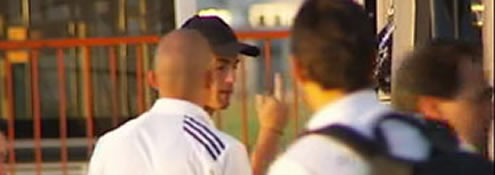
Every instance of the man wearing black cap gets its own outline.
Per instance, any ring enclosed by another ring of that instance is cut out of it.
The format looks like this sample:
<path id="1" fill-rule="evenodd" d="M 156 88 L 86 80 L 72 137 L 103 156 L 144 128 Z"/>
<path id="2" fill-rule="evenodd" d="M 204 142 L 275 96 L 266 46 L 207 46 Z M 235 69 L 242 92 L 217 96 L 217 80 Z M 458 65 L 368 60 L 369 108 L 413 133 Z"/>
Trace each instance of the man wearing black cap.
<path id="1" fill-rule="evenodd" d="M 232 29 L 221 19 L 215 16 L 200 16 L 196 15 L 187 20 L 181 27 L 185 29 L 193 29 L 199 31 L 208 41 L 213 50 L 215 56 L 213 76 L 214 80 L 213 86 L 209 90 L 211 95 L 205 106 L 205 110 L 212 114 L 217 111 L 225 109 L 230 105 L 230 97 L 234 90 L 235 76 L 235 71 L 239 62 L 240 55 L 255 57 L 260 55 L 260 50 L 254 46 L 239 42 Z M 281 101 L 283 93 L 282 90 L 282 84 L 279 76 L 276 76 L 274 92 L 275 96 L 268 96 L 261 98 L 263 100 L 257 100 L 258 104 L 258 117 L 260 124 L 260 130 L 256 147 L 252 154 L 251 159 L 254 174 L 263 174 L 266 167 L 273 159 L 278 150 L 278 141 L 287 122 L 286 107 Z"/>
<path id="2" fill-rule="evenodd" d="M 233 91 L 233 85 L 235 81 L 235 70 L 238 63 L 240 54 L 255 57 L 260 54 L 260 50 L 256 47 L 239 42 L 231 28 L 223 21 L 219 17 L 213 16 L 193 16 L 184 23 L 182 27 L 184 29 L 193 29 L 199 31 L 208 41 L 215 55 L 215 76 L 217 81 L 212 89 L 213 95 L 208 101 L 208 105 L 204 108 L 211 114 L 218 110 L 225 109 L 230 105 L 230 97 Z"/>

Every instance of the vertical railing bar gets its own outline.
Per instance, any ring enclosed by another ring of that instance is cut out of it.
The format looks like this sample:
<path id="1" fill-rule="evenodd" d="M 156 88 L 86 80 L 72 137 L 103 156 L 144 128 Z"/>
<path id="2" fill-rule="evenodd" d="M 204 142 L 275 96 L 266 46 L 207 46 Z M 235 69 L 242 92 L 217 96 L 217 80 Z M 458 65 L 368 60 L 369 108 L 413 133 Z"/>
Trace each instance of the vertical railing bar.
<path id="1" fill-rule="evenodd" d="M 119 86 L 120 92 L 119 101 L 121 104 L 120 112 L 123 116 L 128 117 L 130 116 L 131 111 L 129 108 L 128 84 L 128 79 L 127 70 L 128 72 L 127 63 L 128 59 L 127 58 L 127 45 L 123 44 L 119 46 L 119 56 L 118 58 L 119 62 L 120 82 L 119 80 L 120 88 Z"/>
<path id="2" fill-rule="evenodd" d="M 16 164 L 15 155 L 15 128 L 14 97 L 13 78 L 13 74 L 12 65 L 10 62 L 9 58 L 6 58 L 5 61 L 6 78 L 7 104 L 7 120 L 8 129 L 7 133 L 8 141 L 8 146 L 9 158 L 8 156 L 9 162 L 9 170 L 11 175 L 15 175 Z"/>
<path id="3" fill-rule="evenodd" d="M 144 94 L 143 71 L 143 66 L 142 49 L 141 45 L 136 45 L 136 71 L 136 81 L 137 99 L 136 97 L 138 113 L 140 114 L 144 112 Z"/>
<path id="4" fill-rule="evenodd" d="M 148 72 L 151 68 L 150 67 L 150 44 L 152 43 L 144 43 L 142 44 L 143 50 L 143 68 L 144 78 L 146 74 L 144 73 Z M 149 88 L 148 89 L 146 79 L 143 83 L 144 91 L 144 99 L 145 109 L 151 108 L 150 107 L 152 103 L 152 93 L 151 88 Z"/>
<path id="5" fill-rule="evenodd" d="M 118 90 L 117 80 L 118 76 L 117 71 L 117 61 L 115 52 L 115 48 L 111 45 L 109 48 L 109 60 L 110 78 L 111 84 L 112 112 L 112 125 L 113 127 L 117 126 L 117 125 L 119 121 L 119 105 Z"/>
<path id="6" fill-rule="evenodd" d="M 247 98 L 247 81 L 246 68 L 246 64 L 245 59 L 241 59 L 240 64 L 241 70 L 240 75 L 241 85 L 240 83 L 241 107 L 241 115 L 242 125 L 241 129 L 242 139 L 243 143 L 247 146 L 248 151 L 248 153 L 250 149 L 249 144 L 248 125 L 248 121 Z"/>
<path id="7" fill-rule="evenodd" d="M 67 116 L 66 109 L 67 105 L 66 88 L 66 76 L 64 58 L 64 50 L 60 48 L 56 50 L 57 60 L 57 70 L 58 78 L 59 100 L 59 127 L 61 147 L 60 148 L 61 164 L 61 168 L 63 175 L 67 175 L 68 173 L 67 165 L 68 161 L 68 157 L 67 134 Z"/>
<path id="8" fill-rule="evenodd" d="M 68 96 L 70 100 L 68 101 L 70 106 L 69 109 L 74 109 L 71 113 L 71 115 L 81 116 L 85 116 L 84 115 L 82 111 L 83 107 L 81 92 L 82 90 L 80 82 L 81 76 L 80 62 L 78 58 L 79 53 L 78 48 L 72 47 L 66 49 L 69 51 L 65 54 L 74 59 L 69 59 L 66 63 L 69 68 L 68 73 L 66 78 L 68 89 L 71 89 L 68 91 L 69 95 Z"/>
<path id="9" fill-rule="evenodd" d="M 269 94 L 273 93 L 273 85 L 272 70 L 272 66 L 271 47 L 271 41 L 269 40 L 265 40 L 264 43 L 264 52 L 265 70 L 265 89 Z"/>
<path id="10" fill-rule="evenodd" d="M 36 174 L 39 175 L 41 174 L 42 165 L 42 160 L 41 137 L 41 107 L 39 79 L 39 51 L 34 49 L 31 53 L 31 81 L 32 99 L 33 118 L 34 124 L 33 128 L 34 134 L 35 152 Z"/>
<path id="11" fill-rule="evenodd" d="M 86 134 L 88 143 L 88 157 L 93 147 L 93 141 L 94 143 L 93 136 L 93 94 L 92 90 L 93 86 L 92 85 L 91 70 L 91 66 L 90 49 L 86 46 L 82 48 L 83 54 L 83 69 L 84 95 L 85 95 L 84 99 L 84 103 L 86 111 Z"/>

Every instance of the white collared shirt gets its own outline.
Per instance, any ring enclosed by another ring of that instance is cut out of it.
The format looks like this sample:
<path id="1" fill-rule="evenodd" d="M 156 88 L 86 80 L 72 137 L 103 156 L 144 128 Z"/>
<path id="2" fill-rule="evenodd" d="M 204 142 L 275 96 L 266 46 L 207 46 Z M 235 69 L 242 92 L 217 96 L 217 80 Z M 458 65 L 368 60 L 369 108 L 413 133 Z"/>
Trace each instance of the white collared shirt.
<path id="1" fill-rule="evenodd" d="M 167 98 L 158 99 L 149 111 L 106 134 L 99 139 L 89 164 L 89 175 L 214 175 L 230 175 L 234 174 L 247 175 L 251 174 L 248 156 L 244 145 L 234 138 L 216 129 L 208 114 L 201 107 L 186 101 Z"/>
<path id="2" fill-rule="evenodd" d="M 310 135 L 301 138 L 291 145 L 287 151 L 269 168 L 269 175 L 324 175 L 332 174 L 347 175 L 366 175 L 371 173 L 370 168 L 364 159 L 350 149 L 338 142 L 328 137 L 317 135 Z M 351 127 L 363 135 L 367 137 L 373 138 L 373 131 L 374 123 L 382 116 L 392 111 L 389 107 L 379 102 L 375 94 L 372 90 L 363 90 L 351 94 L 336 102 L 329 104 L 321 110 L 315 113 L 305 128 L 311 130 L 319 129 L 334 124 L 339 124 Z M 428 158 L 430 150 L 430 146 L 426 138 L 421 135 L 420 131 L 406 124 L 394 121 L 386 121 L 381 125 L 390 150 L 395 156 L 412 160 L 424 160 Z"/>

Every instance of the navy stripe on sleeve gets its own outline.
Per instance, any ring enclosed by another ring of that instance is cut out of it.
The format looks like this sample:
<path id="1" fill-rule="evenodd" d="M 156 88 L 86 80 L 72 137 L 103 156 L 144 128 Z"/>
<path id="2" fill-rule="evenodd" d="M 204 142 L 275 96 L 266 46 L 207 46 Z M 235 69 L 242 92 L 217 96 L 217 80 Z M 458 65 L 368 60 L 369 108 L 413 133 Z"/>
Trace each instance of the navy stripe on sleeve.
<path id="1" fill-rule="evenodd" d="M 208 132 L 215 140 L 220 146 L 222 150 L 225 149 L 225 144 L 219 139 L 217 135 L 216 135 L 212 132 L 205 126 L 191 117 L 187 116 L 185 116 L 187 120 L 189 120 L 198 126 L 199 126 L 204 129 L 204 131 Z"/>
<path id="2" fill-rule="evenodd" d="M 191 128 L 202 136 L 202 138 L 203 138 L 209 143 L 209 147 L 212 147 L 215 151 L 218 156 L 220 153 L 220 151 L 218 147 L 204 132 L 205 131 L 200 130 L 200 129 L 189 122 L 190 121 L 185 120 L 184 122 L 185 126 L 187 126 Z"/>
<path id="3" fill-rule="evenodd" d="M 187 128 L 184 125 L 183 129 L 203 146 L 207 151 L 213 159 L 214 160 L 216 161 L 217 159 L 217 157 L 206 143 L 196 135 Z"/>

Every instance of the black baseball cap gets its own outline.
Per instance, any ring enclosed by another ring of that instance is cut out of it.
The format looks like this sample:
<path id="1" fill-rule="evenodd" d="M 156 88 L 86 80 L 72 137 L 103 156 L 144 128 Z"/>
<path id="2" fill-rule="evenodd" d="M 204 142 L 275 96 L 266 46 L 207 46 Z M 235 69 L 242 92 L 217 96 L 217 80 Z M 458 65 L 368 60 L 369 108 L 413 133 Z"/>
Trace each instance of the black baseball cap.
<path id="1" fill-rule="evenodd" d="M 255 57 L 260 55 L 260 51 L 259 48 L 243 43 L 239 42 L 232 29 L 220 18 L 216 16 L 203 16 L 195 15 L 187 20 L 180 28 L 187 29 L 193 29 L 198 31 L 206 38 L 213 48 L 215 54 L 223 56 L 234 56 L 240 53 L 244 55 Z"/>

